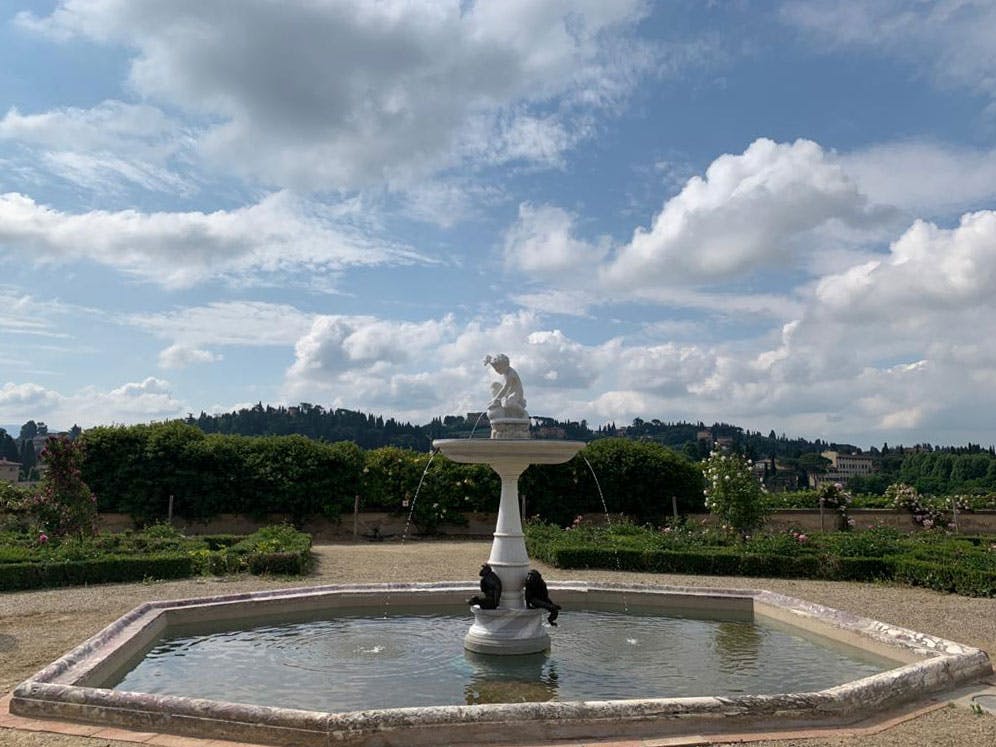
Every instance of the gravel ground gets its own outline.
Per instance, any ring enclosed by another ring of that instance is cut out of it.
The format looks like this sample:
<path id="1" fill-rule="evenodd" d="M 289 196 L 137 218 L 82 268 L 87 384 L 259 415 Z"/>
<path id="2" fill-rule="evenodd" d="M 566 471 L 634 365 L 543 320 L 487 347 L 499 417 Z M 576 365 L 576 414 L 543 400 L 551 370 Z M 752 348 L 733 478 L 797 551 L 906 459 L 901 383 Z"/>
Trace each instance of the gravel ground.
<path id="1" fill-rule="evenodd" d="M 315 546 L 318 562 L 315 571 L 305 579 L 267 578 L 245 576 L 146 583 L 120 584 L 4 594 L 0 595 L 0 694 L 5 694 L 19 683 L 141 602 L 265 589 L 349 582 L 476 580 L 479 566 L 489 553 L 489 541 L 423 542 Z M 975 599 L 910 588 L 877 584 L 661 574 L 638 574 L 604 571 L 564 571 L 533 562 L 548 580 L 589 580 L 689 585 L 707 587 L 764 588 L 953 640 L 996 654 L 996 603 L 991 599 Z M 965 707 L 943 708 L 873 736 L 753 743 L 762 747 L 785 747 L 796 744 L 811 747 L 887 747 L 917 745 L 972 747 L 996 747 L 996 716 L 977 716 Z M 71 747 L 126 746 L 122 742 L 4 730 L 0 730 L 0 745 Z"/>

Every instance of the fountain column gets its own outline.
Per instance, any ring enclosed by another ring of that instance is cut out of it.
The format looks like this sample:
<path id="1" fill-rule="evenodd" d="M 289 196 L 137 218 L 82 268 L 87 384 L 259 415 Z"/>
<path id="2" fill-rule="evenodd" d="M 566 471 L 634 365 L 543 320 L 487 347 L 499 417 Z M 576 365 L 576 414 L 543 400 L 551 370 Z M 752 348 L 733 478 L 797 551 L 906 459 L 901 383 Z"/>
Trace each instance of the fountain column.
<path id="1" fill-rule="evenodd" d="M 522 528 L 518 489 L 518 479 L 529 464 L 513 463 L 491 465 L 502 481 L 498 516 L 488 563 L 503 582 L 500 608 L 525 609 L 523 590 L 526 575 L 529 569 L 529 561 Z"/>

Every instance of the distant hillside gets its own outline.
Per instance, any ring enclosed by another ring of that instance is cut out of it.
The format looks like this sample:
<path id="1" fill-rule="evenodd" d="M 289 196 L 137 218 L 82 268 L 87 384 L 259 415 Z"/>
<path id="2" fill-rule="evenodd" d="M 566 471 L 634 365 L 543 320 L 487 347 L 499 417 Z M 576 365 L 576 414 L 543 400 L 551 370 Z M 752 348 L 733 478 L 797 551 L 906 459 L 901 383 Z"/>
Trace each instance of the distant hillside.
<path id="1" fill-rule="evenodd" d="M 223 414 L 188 416 L 186 422 L 208 433 L 251 435 L 278 435 L 299 434 L 332 442 L 350 440 L 365 448 L 396 446 L 422 451 L 429 450 L 432 439 L 467 437 L 477 428 L 478 437 L 489 428 L 486 418 L 477 424 L 474 417 L 451 415 L 433 418 L 428 424 L 416 425 L 373 414 L 340 408 L 327 410 L 320 405 L 305 403 L 291 407 L 275 407 L 259 403 L 253 407 Z M 722 442 L 756 459 L 773 457 L 793 459 L 810 452 L 831 449 L 847 452 L 859 451 L 855 446 L 775 434 L 773 430 L 767 435 L 724 423 L 711 424 L 635 419 L 630 425 L 618 426 L 614 423 L 591 430 L 586 421 L 562 421 L 546 417 L 533 417 L 533 429 L 537 436 L 556 437 L 587 441 L 613 436 L 656 441 L 699 459 L 707 455 L 712 443 Z"/>

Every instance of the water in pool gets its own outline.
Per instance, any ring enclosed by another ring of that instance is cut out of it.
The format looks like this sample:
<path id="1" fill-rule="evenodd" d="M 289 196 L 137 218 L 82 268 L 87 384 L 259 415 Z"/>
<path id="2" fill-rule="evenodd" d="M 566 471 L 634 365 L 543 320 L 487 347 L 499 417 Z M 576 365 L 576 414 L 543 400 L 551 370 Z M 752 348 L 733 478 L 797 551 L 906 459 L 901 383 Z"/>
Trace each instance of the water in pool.
<path id="1" fill-rule="evenodd" d="M 398 707 L 557 700 L 561 701 L 800 692 L 822 689 L 889 669 L 893 664 L 854 649 L 830 645 L 793 628 L 776 624 L 605 610 L 570 611 L 562 615 L 549 652 L 525 656 L 484 656 L 464 651 L 462 642 L 470 621 L 464 608 L 451 614 L 394 614 L 377 617 L 336 614 L 328 619 L 251 622 L 238 629 L 178 629 L 168 632 L 114 687 L 119 690 L 174 695 L 329 712 Z"/>

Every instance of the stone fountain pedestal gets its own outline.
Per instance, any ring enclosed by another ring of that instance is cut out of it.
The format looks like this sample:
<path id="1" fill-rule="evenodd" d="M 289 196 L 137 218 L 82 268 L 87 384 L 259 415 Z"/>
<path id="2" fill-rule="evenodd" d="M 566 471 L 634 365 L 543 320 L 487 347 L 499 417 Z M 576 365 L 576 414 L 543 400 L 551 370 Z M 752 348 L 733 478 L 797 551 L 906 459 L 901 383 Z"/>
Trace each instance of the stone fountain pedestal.
<path id="1" fill-rule="evenodd" d="M 544 610 L 526 608 L 523 589 L 530 563 L 525 544 L 519 507 L 518 478 L 530 464 L 556 464 L 566 462 L 585 446 L 584 442 L 570 441 L 492 438 L 488 439 L 445 439 L 433 441 L 433 446 L 455 462 L 488 464 L 501 478 L 501 491 L 498 517 L 491 551 L 488 562 L 502 581 L 502 592 L 498 609 L 484 611 L 477 606 L 471 607 L 476 620 L 465 637 L 465 648 L 476 653 L 510 655 L 536 653 L 549 649 L 550 640 L 543 625 Z"/>

